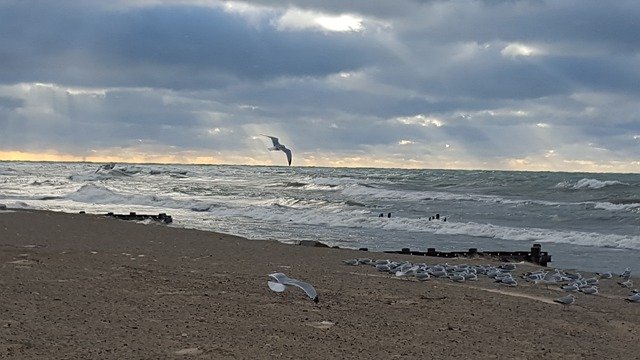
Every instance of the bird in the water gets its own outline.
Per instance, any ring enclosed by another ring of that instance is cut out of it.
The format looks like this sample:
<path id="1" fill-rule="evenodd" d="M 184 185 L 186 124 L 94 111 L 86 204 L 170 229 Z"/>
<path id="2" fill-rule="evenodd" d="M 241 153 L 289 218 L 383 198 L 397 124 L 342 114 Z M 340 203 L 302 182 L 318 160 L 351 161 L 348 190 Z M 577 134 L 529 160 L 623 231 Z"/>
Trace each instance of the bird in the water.
<path id="1" fill-rule="evenodd" d="M 291 150 L 287 148 L 283 145 L 279 143 L 279 141 L 277 137 L 261 134 L 263 136 L 268 137 L 272 140 L 273 146 L 273 147 L 268 148 L 268 150 L 275 151 L 282 151 L 286 154 L 288 163 L 288 165 L 291 165 L 292 158 L 292 154 Z"/>

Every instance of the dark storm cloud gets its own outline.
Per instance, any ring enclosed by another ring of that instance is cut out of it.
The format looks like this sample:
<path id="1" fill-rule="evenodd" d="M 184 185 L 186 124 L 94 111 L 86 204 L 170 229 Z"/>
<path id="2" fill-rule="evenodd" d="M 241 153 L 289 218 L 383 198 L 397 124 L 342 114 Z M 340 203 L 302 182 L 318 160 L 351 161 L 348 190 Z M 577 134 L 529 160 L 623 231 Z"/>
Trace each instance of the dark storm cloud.
<path id="1" fill-rule="evenodd" d="M 360 41 L 358 34 L 337 36 L 324 33 L 279 32 L 267 23 L 254 27 L 238 16 L 231 16 L 220 9 L 184 6 L 137 8 L 109 11 L 75 2 L 34 2 L 24 1 L 1 4 L 0 33 L 4 34 L 0 53 L 4 65 L 0 70 L 0 80 L 5 83 L 34 81 L 87 86 L 141 86 L 185 89 L 210 87 L 228 82 L 235 78 L 261 80 L 282 76 L 323 76 L 330 73 L 357 69 L 381 54 L 376 48 Z"/>
<path id="2" fill-rule="evenodd" d="M 579 0 L 547 1 L 530 0 L 516 1 L 484 1 L 469 0 L 465 1 L 427 1 L 422 7 L 422 11 L 414 11 L 415 17 L 398 24 L 406 40 L 417 40 L 421 37 L 428 36 L 430 40 L 439 42 L 468 41 L 488 42 L 496 40 L 511 41 L 536 41 L 566 43 L 583 42 L 585 46 L 603 47 L 610 50 L 637 52 L 640 40 L 636 35 L 640 29 L 640 9 L 634 0 L 610 1 L 583 1 Z M 423 26 L 416 26 L 421 21 Z"/>

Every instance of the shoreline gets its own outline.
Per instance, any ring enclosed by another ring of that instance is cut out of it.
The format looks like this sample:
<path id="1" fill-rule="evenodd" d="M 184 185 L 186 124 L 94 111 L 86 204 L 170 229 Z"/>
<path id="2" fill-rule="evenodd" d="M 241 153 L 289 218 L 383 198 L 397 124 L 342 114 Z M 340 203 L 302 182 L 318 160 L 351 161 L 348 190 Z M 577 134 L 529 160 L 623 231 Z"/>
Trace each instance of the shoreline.
<path id="1" fill-rule="evenodd" d="M 478 282 L 456 283 L 438 278 L 423 282 L 382 273 L 369 266 L 346 266 L 341 261 L 362 256 L 434 263 L 497 263 L 488 259 L 446 259 L 285 244 L 274 240 L 252 240 L 213 232 L 130 222 L 98 215 L 61 213 L 41 210 L 20 210 L 0 213 L 0 334 L 0 354 L 7 358 L 24 359 L 51 358 L 196 358 L 200 359 L 301 358 L 311 359 L 344 358 L 432 357 L 437 358 L 620 358 L 640 352 L 640 304 L 623 301 L 628 292 L 613 281 L 602 281 L 600 295 L 577 294 L 576 305 L 564 306 L 552 301 L 565 293 L 555 287 L 522 283 L 512 289 L 481 277 Z M 281 272 L 314 285 L 321 299 L 317 305 L 296 288 L 281 294 L 270 291 L 266 283 L 271 272 Z M 518 262 L 518 273 L 541 267 Z"/>

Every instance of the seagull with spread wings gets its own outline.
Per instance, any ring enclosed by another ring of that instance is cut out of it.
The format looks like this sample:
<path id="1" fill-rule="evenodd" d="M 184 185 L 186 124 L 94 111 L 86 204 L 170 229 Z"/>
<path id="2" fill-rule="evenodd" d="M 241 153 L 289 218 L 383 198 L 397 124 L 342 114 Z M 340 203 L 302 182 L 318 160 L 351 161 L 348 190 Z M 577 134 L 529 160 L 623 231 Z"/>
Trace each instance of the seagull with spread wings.
<path id="1" fill-rule="evenodd" d="M 286 154 L 288 163 L 288 165 L 291 165 L 292 158 L 292 154 L 291 150 L 287 148 L 283 145 L 279 143 L 279 141 L 277 137 L 261 134 L 262 136 L 269 137 L 273 143 L 273 147 L 268 148 L 268 150 L 275 151 L 282 151 Z"/>
<path id="2" fill-rule="evenodd" d="M 286 290 L 287 286 L 293 286 L 297 287 L 301 289 L 317 304 L 319 300 L 318 295 L 314 287 L 308 283 L 301 281 L 296 279 L 290 278 L 283 273 L 278 272 L 267 275 L 274 281 L 268 281 L 268 285 L 271 290 L 277 292 L 282 292 Z"/>

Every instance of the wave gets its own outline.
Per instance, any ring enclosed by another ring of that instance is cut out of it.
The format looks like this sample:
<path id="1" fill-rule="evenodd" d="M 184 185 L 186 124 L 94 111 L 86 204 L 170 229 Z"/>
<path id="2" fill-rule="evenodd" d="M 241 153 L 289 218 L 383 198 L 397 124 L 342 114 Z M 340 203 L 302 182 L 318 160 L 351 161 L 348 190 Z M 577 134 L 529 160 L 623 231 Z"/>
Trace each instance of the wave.
<path id="1" fill-rule="evenodd" d="M 33 186 L 41 186 L 46 185 L 50 186 L 59 185 L 53 181 L 49 180 L 45 180 L 41 181 L 34 180 L 28 185 Z"/>
<path id="2" fill-rule="evenodd" d="M 60 198 L 71 200 L 76 202 L 94 204 L 102 204 L 127 205 L 148 206 L 162 208 L 189 209 L 201 209 L 205 207 L 211 207 L 211 205 L 204 205 L 200 200 L 186 200 L 188 201 L 177 200 L 170 197 L 162 197 L 155 195 L 127 194 L 114 191 L 104 187 L 91 184 L 85 184 L 77 190 Z"/>
<path id="3" fill-rule="evenodd" d="M 610 203 L 618 205 L 633 205 L 640 204 L 640 198 L 628 198 L 624 199 L 613 199 L 608 202 Z"/>
<path id="4" fill-rule="evenodd" d="M 419 202 L 422 201 L 432 201 L 465 202 L 472 201 L 491 204 L 499 204 L 520 206 L 521 205 L 539 205 L 551 207 L 566 206 L 588 206 L 596 209 L 610 211 L 625 211 L 640 208 L 640 199 L 627 199 L 598 202 L 593 201 L 569 202 L 523 199 L 514 199 L 504 198 L 500 196 L 492 195 L 467 194 L 446 192 L 430 191 L 391 190 L 359 185 L 352 185 L 342 191 L 342 194 L 348 197 L 381 199 L 390 200 L 403 200 Z"/>
<path id="5" fill-rule="evenodd" d="M 124 174 L 133 175 L 139 173 L 143 170 L 142 167 L 131 165 L 129 166 L 125 166 L 116 168 L 110 171 L 113 172 L 119 172 Z"/>
<path id="6" fill-rule="evenodd" d="M 397 217 L 389 218 L 380 218 L 366 210 L 343 209 L 332 212 L 324 208 L 317 208 L 307 211 L 301 211 L 297 209 L 281 205 L 276 207 L 267 208 L 260 206 L 231 208 L 227 207 L 216 209 L 211 215 L 218 217 L 243 217 L 273 223 L 292 223 L 298 225 L 303 225 L 354 228 L 378 229 L 388 231 L 430 233 L 436 235 L 454 235 L 514 241 L 561 243 L 589 246 L 640 250 L 640 236 L 605 234 L 592 232 L 568 231 L 538 228 L 521 228 L 471 222 L 455 222 L 450 219 L 446 222 L 436 221 L 429 221 L 422 219 Z"/>
<path id="7" fill-rule="evenodd" d="M 305 190 L 316 191 L 333 191 L 338 189 L 335 189 L 339 186 L 335 185 L 328 185 L 312 184 L 308 184 L 304 186 L 301 188 Z"/>
<path id="8" fill-rule="evenodd" d="M 188 174 L 188 170 L 174 169 L 153 168 L 147 172 L 151 175 L 162 175 L 166 174 L 171 175 L 183 175 L 183 176 Z"/>
<path id="9" fill-rule="evenodd" d="M 334 203 L 326 200 L 316 199 L 303 199 L 291 197 L 271 198 L 264 199 L 219 197 L 209 196 L 202 198 L 175 199 L 167 196 L 159 196 L 151 194 L 134 194 L 118 192 L 89 182 L 73 192 L 61 197 L 47 197 L 46 200 L 59 199 L 66 199 L 82 203 L 106 205 L 111 204 L 120 206 L 127 205 L 154 207 L 160 210 L 166 208 L 190 210 L 196 212 L 210 212 L 216 209 L 226 208 L 237 209 L 240 216 L 248 208 L 264 209 L 267 213 L 277 207 L 296 210 L 305 210 L 322 209 L 326 211 L 339 211 L 345 207 L 345 203 Z"/>
<path id="10" fill-rule="evenodd" d="M 491 195 L 484 195 L 464 193 L 459 193 L 432 191 L 391 190 L 368 186 L 359 185 L 352 185 L 342 190 L 342 195 L 348 196 L 395 200 L 399 199 L 413 201 L 430 201 L 437 200 L 441 201 L 460 202 L 472 201 L 488 203 L 495 203 L 521 205 L 535 204 L 548 206 L 571 205 L 575 205 L 575 203 L 558 202 L 541 200 L 521 199 L 510 199 L 499 196 Z"/>
<path id="11" fill-rule="evenodd" d="M 8 168 L 0 169 L 0 175 L 14 175 L 19 172 L 17 170 L 10 167 L 6 167 Z"/>
<path id="12" fill-rule="evenodd" d="M 556 184 L 555 188 L 562 189 L 572 189 L 576 190 L 583 189 L 599 189 L 610 186 L 621 185 L 630 185 L 621 181 L 613 180 L 608 180 L 604 181 L 593 179 L 583 178 L 574 183 L 565 181 Z"/>
<path id="13" fill-rule="evenodd" d="M 297 209 L 310 209 L 326 207 L 331 205 L 330 201 L 315 199 L 308 199 L 292 198 L 286 197 L 288 198 L 282 198 L 270 199 L 263 201 L 263 204 L 280 207 L 286 208 Z"/>
<path id="14" fill-rule="evenodd" d="M 356 201 L 348 200 L 342 203 L 348 206 L 364 207 L 368 206 L 364 204 Z"/>
<path id="15" fill-rule="evenodd" d="M 38 199 L 41 200 L 45 200 L 43 201 L 52 200 L 57 200 L 61 198 L 62 197 L 56 196 L 44 196 Z"/>
<path id="16" fill-rule="evenodd" d="M 612 202 L 597 202 L 594 206 L 595 209 L 600 209 L 610 211 L 623 211 L 633 209 L 640 208 L 640 202 L 634 202 L 628 203 L 624 202 L 620 203 Z"/>
<path id="17" fill-rule="evenodd" d="M 105 172 L 89 173 L 79 173 L 68 176 L 68 179 L 72 181 L 81 182 L 95 181 L 112 179 L 131 176 L 130 174 L 116 169 Z"/>
<path id="18" fill-rule="evenodd" d="M 305 190 L 316 191 L 328 191 L 335 190 L 340 185 L 332 184 L 322 184 L 314 182 L 292 181 L 288 182 L 284 182 L 283 184 L 278 184 L 268 185 L 268 187 L 278 187 L 283 186 L 286 188 L 293 188 Z"/>
<path id="19" fill-rule="evenodd" d="M 640 236 L 621 235 L 574 231 L 565 231 L 536 228 L 517 228 L 497 226 L 489 224 L 465 223 L 450 223 L 448 226 L 442 226 L 435 234 L 461 235 L 465 235 L 477 237 L 496 238 L 506 240 L 551 243 L 562 243 L 587 246 L 628 249 L 640 250 Z"/>
<path id="20" fill-rule="evenodd" d="M 298 188 L 303 187 L 309 184 L 302 182 L 297 182 L 293 181 L 295 182 L 288 182 L 284 183 L 284 186 L 287 187 L 291 187 Z"/>
<path id="21" fill-rule="evenodd" d="M 200 204 L 196 204 L 190 207 L 190 211 L 191 210 L 195 212 L 207 212 L 209 211 L 217 205 L 213 204 L 210 204 L 202 203 Z"/>
<path id="22" fill-rule="evenodd" d="M 19 201 L 15 201 L 17 202 L 9 202 L 3 203 L 10 209 L 17 209 L 34 210 L 38 208 L 34 206 L 25 202 Z"/>
<path id="23" fill-rule="evenodd" d="M 355 184 L 359 181 L 353 178 L 343 177 L 338 178 L 334 177 L 315 177 L 310 181 L 314 184 L 319 185 L 323 185 L 331 187 L 336 187 Z"/>

